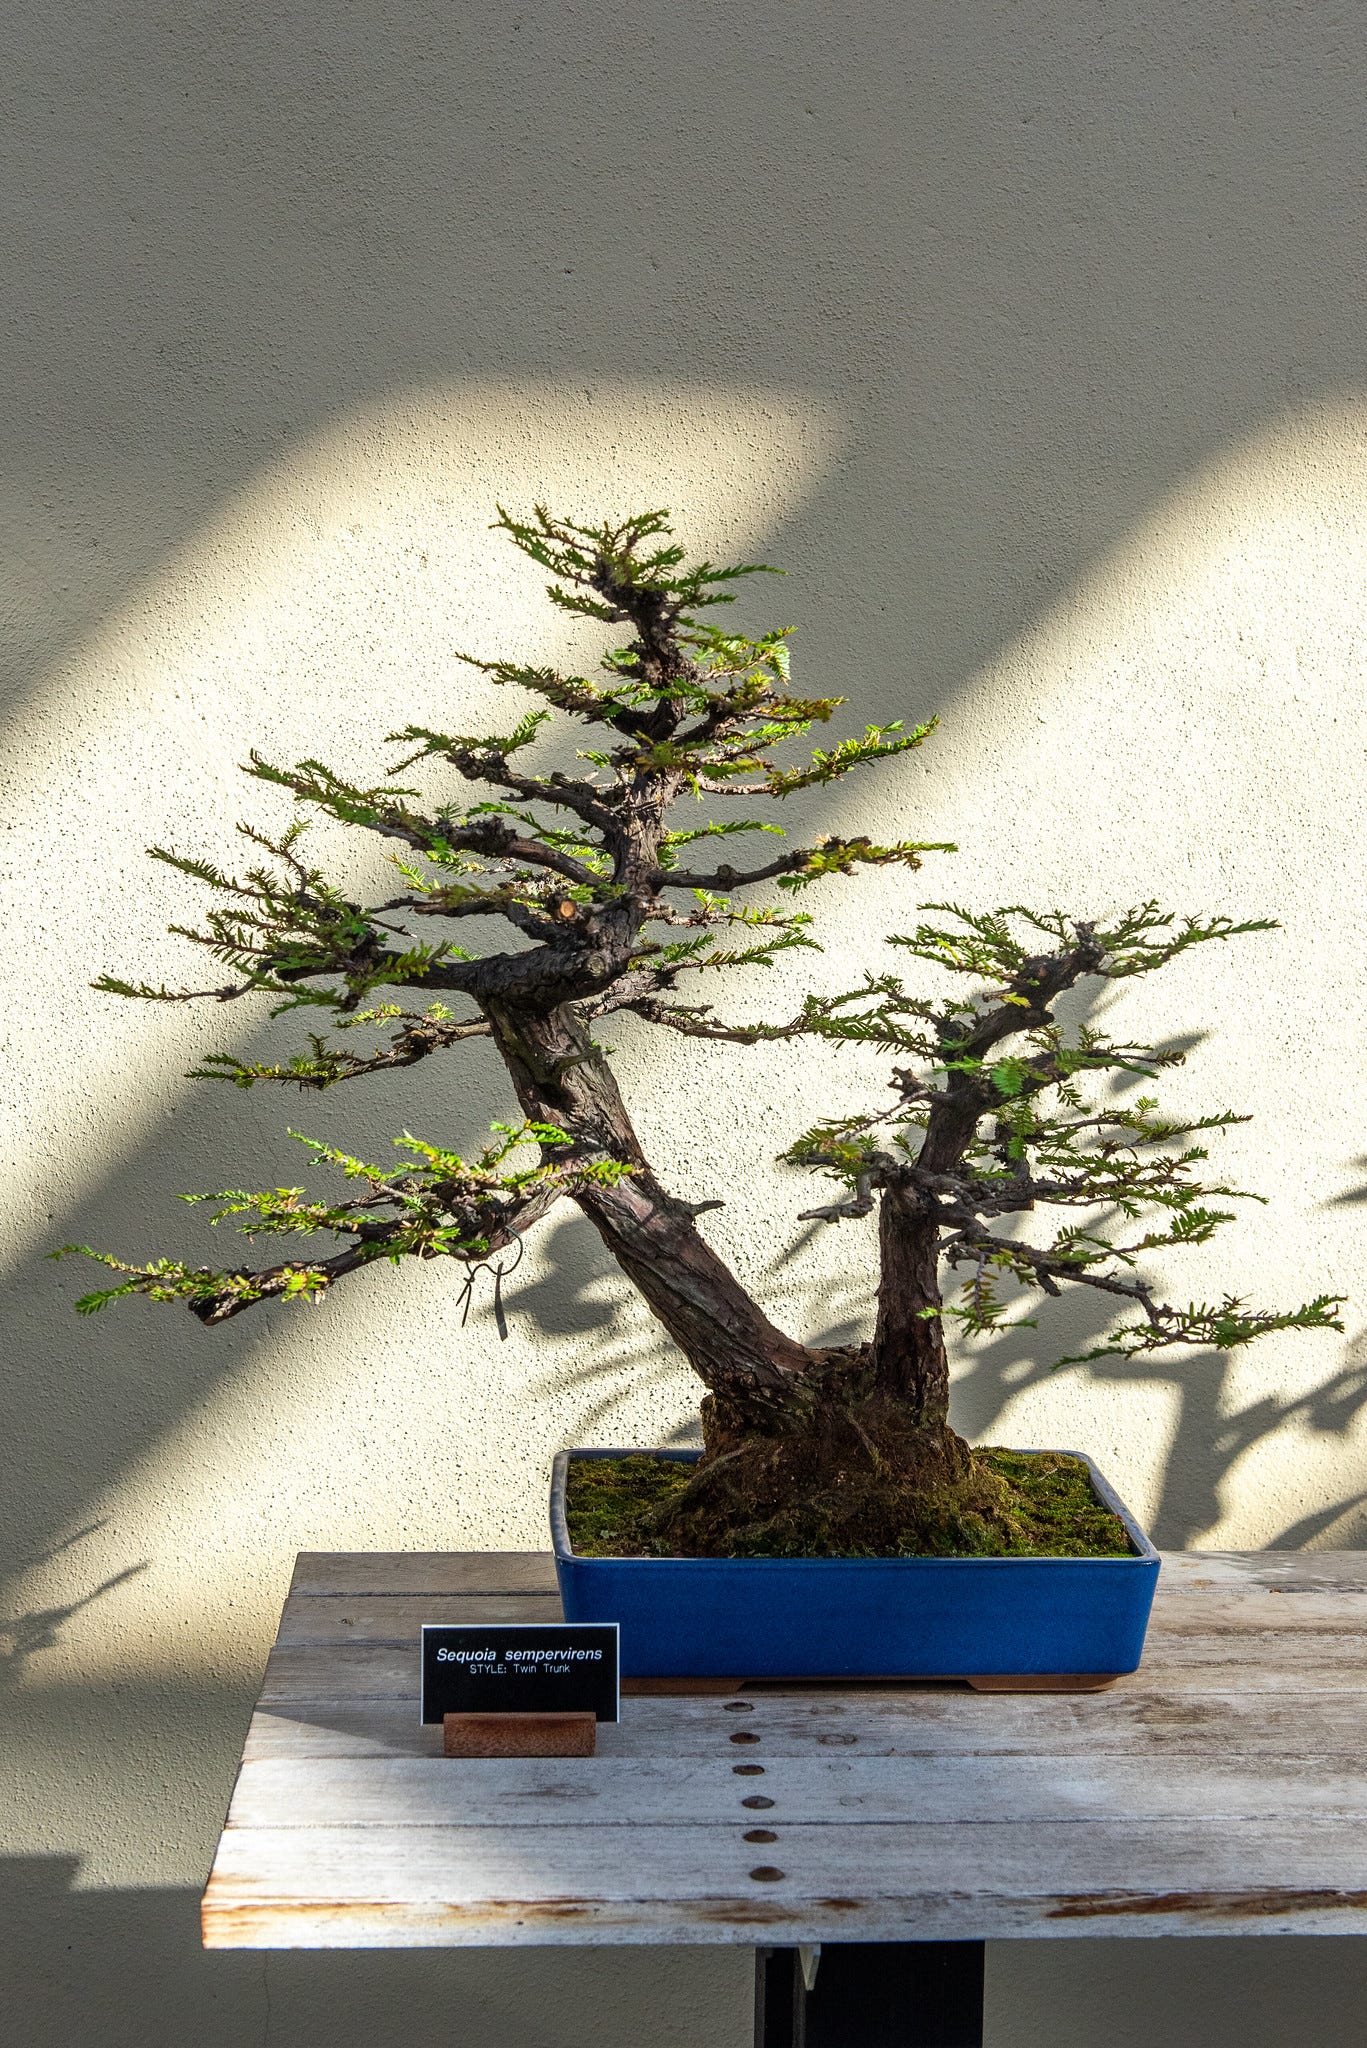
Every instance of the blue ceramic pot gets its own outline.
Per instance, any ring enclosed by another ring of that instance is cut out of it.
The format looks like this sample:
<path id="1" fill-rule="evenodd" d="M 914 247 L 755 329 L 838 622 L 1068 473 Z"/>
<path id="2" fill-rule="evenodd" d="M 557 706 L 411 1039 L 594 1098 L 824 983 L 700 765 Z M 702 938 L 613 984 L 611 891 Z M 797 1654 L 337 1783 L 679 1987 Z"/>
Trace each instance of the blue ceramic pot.
<path id="1" fill-rule="evenodd" d="M 550 1514 L 556 1566 L 566 1621 L 620 1623 L 622 1677 L 810 1678 L 821 1677 L 1112 1677 L 1138 1666 L 1160 1563 L 1158 1553 L 1089 1459 L 1082 1453 L 1098 1498 L 1121 1519 L 1135 1550 L 1131 1558 L 1008 1558 L 754 1559 L 580 1557 L 572 1550 L 564 1508 L 569 1460 L 642 1455 L 619 1449 L 577 1449 L 558 1453 L 553 1470 Z M 698 1451 L 657 1450 L 645 1454 L 692 1464 Z"/>

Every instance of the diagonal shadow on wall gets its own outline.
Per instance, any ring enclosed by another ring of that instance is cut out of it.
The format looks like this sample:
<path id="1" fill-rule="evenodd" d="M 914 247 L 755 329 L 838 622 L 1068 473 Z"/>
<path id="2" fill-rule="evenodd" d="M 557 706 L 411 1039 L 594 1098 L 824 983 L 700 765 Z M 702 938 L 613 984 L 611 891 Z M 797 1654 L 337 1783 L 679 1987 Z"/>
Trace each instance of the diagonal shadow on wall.
<path id="1" fill-rule="evenodd" d="M 360 5 L 321 29 L 307 17 L 241 15 L 172 36 L 155 10 L 68 9 L 64 36 L 17 36 L 4 85 L 21 202 L 6 269 L 4 465 L 14 588 L 9 706 L 16 716 L 51 664 L 282 450 L 375 398 L 455 376 L 579 378 L 590 406 L 595 376 L 757 383 L 828 394 L 857 421 L 850 457 L 788 543 L 795 568 L 817 549 L 849 593 L 858 654 L 898 651 L 897 671 L 944 701 L 1194 470 L 1289 406 L 1367 381 L 1359 126 L 1362 55 L 1347 20 L 1265 16 L 1240 36 L 1202 6 L 1115 25 L 1077 4 L 1025 16 L 1003 3 L 968 16 L 879 0 L 840 34 L 810 1 L 738 16 L 710 1 L 643 12 L 630 39 L 565 3 L 539 10 L 535 26 L 484 0 L 453 18 L 410 0 L 384 14 Z"/>

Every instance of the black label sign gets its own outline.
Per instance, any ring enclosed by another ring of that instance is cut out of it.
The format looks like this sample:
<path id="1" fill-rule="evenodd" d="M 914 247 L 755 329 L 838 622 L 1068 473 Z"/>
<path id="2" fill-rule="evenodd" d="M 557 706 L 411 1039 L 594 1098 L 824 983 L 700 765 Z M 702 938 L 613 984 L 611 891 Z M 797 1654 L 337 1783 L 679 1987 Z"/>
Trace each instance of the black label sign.
<path id="1" fill-rule="evenodd" d="M 539 1625 L 427 1625 L 422 1628 L 422 1722 L 440 1722 L 446 1713 L 593 1712 L 599 1722 L 616 1722 L 619 1717 L 619 1629 L 616 1623 Z"/>

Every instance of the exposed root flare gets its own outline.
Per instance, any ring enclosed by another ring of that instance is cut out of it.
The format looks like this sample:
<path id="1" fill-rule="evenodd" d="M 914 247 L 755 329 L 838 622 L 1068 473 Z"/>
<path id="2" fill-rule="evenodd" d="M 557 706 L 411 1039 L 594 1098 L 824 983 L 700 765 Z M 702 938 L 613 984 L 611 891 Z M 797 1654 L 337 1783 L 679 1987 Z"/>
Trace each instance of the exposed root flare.
<path id="1" fill-rule="evenodd" d="M 676 1555 L 730 1555 L 964 1554 L 1011 1550 L 1022 1536 L 1010 1489 L 946 1423 L 915 1420 L 884 1393 L 852 1388 L 845 1374 L 817 1375 L 813 1400 L 788 1418 L 787 1428 L 758 1432 L 750 1421 L 726 1415 L 714 1396 L 703 1404 L 705 1453 L 688 1485 L 661 1504 L 651 1523 L 656 1537 Z"/>

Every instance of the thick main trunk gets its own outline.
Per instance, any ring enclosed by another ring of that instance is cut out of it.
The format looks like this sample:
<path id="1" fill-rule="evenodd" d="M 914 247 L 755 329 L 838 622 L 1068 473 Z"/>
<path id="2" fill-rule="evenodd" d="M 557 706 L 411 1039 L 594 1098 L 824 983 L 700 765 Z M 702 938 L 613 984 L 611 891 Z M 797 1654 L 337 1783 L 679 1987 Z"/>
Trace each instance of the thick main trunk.
<path id="1" fill-rule="evenodd" d="M 814 1355 L 772 1324 L 696 1228 L 690 1208 L 664 1191 L 646 1162 L 613 1076 L 581 1021 L 567 1006 L 542 1017 L 489 1004 L 488 1015 L 525 1116 L 566 1129 L 575 1145 L 630 1162 L 637 1170 L 613 1187 L 587 1187 L 575 1197 L 612 1254 L 710 1390 L 731 1411 L 761 1419 L 800 1405 Z"/>
<path id="2" fill-rule="evenodd" d="M 706 1451 L 692 1482 L 664 1513 L 658 1539 L 683 1554 L 856 1554 L 979 1547 L 979 1534 L 999 1510 L 998 1488 L 947 1425 L 948 1378 L 940 1320 L 920 1312 L 938 1305 L 935 1219 L 900 1188 L 884 1194 L 881 1223 L 884 1256 L 874 1343 L 829 1351 L 809 1351 L 774 1326 L 699 1233 L 689 1207 L 663 1190 L 646 1163 L 612 1074 L 571 1007 L 534 1015 L 488 1002 L 486 1010 L 525 1116 L 566 1130 L 577 1149 L 628 1161 L 636 1170 L 612 1188 L 585 1188 L 574 1196 L 614 1257 L 710 1390 L 702 1409 Z"/>
<path id="3" fill-rule="evenodd" d="M 939 1429 L 948 1426 L 949 1374 L 944 1336 L 939 1283 L 939 1230 L 934 1213 L 909 1186 L 889 1186 L 881 1195 L 879 1218 L 880 1274 L 877 1317 L 871 1354 L 875 1384 L 902 1407 L 909 1421 L 922 1428 Z"/>

